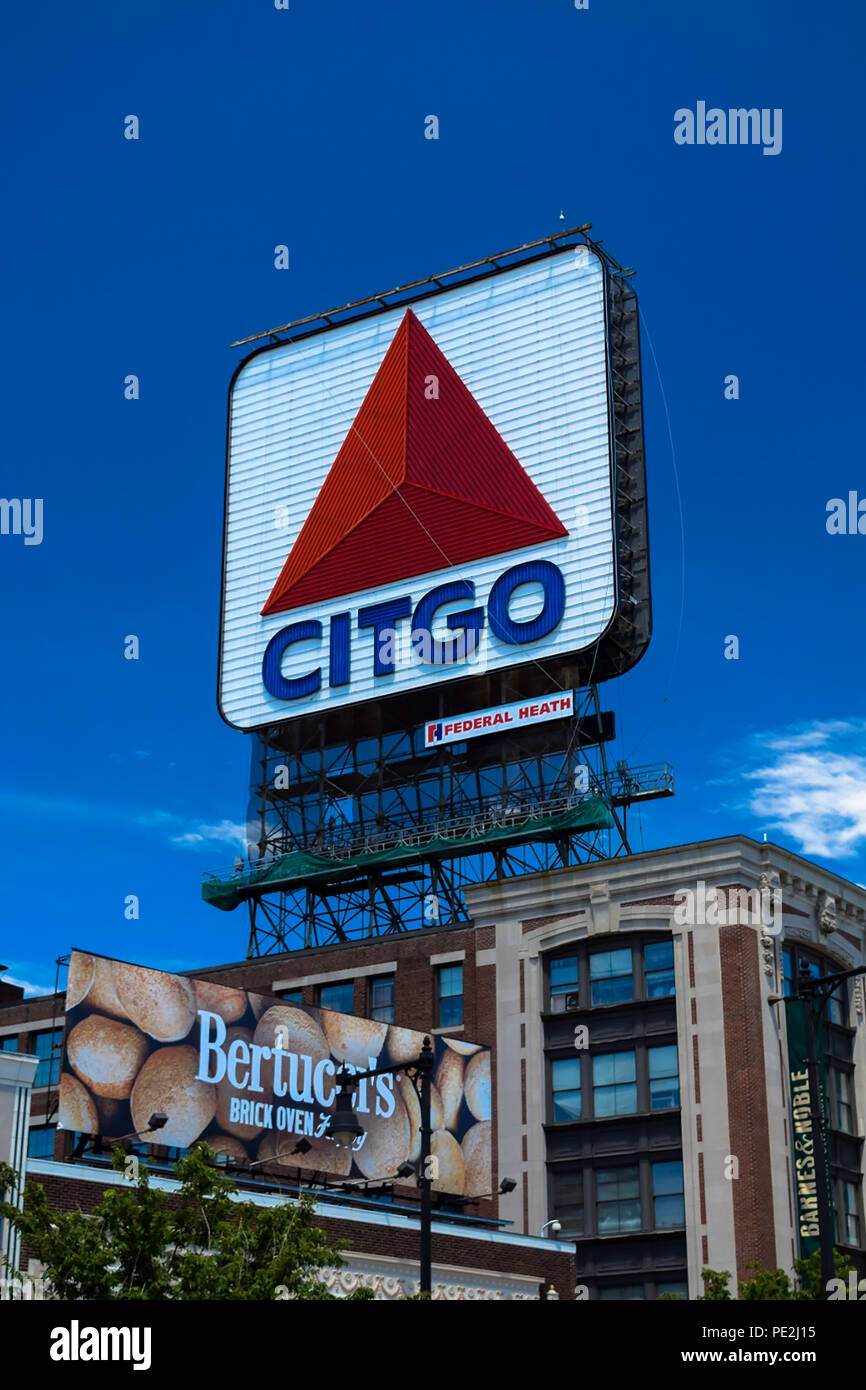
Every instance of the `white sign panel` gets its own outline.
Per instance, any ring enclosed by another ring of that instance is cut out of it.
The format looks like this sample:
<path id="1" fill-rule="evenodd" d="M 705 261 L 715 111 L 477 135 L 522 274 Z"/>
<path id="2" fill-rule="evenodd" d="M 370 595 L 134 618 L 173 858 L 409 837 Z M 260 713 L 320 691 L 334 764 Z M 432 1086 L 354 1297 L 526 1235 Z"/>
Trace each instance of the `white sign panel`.
<path id="1" fill-rule="evenodd" d="M 586 650 L 598 642 L 616 612 L 616 585 L 604 271 L 597 255 L 582 245 L 559 253 L 254 354 L 235 375 L 230 404 L 219 702 L 223 717 L 235 727 L 249 729 L 458 679 Z"/>
<path id="2" fill-rule="evenodd" d="M 425 727 L 425 746 L 429 748 L 486 735 L 505 732 L 530 725 L 572 716 L 575 710 L 571 691 L 561 695 L 523 701 L 427 723 Z"/>

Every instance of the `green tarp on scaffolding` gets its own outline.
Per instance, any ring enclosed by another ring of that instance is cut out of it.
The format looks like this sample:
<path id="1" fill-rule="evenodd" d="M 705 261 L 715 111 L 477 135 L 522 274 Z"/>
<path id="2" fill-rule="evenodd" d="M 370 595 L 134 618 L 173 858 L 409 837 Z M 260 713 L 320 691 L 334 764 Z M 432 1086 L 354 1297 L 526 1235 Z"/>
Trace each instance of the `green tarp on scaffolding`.
<path id="1" fill-rule="evenodd" d="M 419 844 L 400 844 L 384 849 L 338 858 L 306 851 L 293 851 L 282 856 L 255 872 L 226 879 L 208 879 L 202 885 L 203 901 L 230 912 L 250 895 L 250 891 L 268 886 L 274 891 L 289 890 L 302 884 L 333 883 L 354 878 L 368 869 L 389 869 L 403 864 L 458 857 L 513 843 L 556 839 L 565 835 L 611 828 L 613 820 L 609 807 L 601 799 L 591 798 L 576 806 L 555 814 L 510 825 L 493 826 L 459 838 L 434 838 Z"/>

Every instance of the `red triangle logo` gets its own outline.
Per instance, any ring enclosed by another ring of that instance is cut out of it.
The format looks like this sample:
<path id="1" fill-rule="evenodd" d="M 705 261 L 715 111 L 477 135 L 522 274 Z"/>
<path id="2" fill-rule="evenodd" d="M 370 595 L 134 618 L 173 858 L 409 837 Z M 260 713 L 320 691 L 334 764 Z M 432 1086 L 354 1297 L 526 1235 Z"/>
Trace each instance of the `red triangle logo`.
<path id="1" fill-rule="evenodd" d="M 265 616 L 568 535 L 566 530 L 451 365 L 411 310 L 407 310 L 262 612 Z"/>

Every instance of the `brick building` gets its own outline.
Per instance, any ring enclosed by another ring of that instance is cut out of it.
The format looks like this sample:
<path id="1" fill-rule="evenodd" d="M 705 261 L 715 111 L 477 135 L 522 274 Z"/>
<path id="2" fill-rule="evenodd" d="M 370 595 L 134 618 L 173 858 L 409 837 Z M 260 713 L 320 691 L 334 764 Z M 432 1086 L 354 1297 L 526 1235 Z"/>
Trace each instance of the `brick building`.
<path id="1" fill-rule="evenodd" d="M 516 1179 L 515 1190 L 463 1208 L 443 1201 L 434 1230 L 434 1279 L 447 1297 L 537 1297 L 543 1285 L 570 1299 L 576 1278 L 580 1298 L 652 1299 L 665 1292 L 696 1297 L 705 1265 L 747 1276 L 750 1263 L 789 1268 L 798 1250 L 792 1155 L 785 1008 L 799 967 L 824 974 L 865 964 L 866 891 L 783 849 L 736 836 L 475 886 L 466 893 L 471 922 L 196 969 L 196 978 L 489 1044 L 494 1060 L 494 1187 L 506 1176 Z M 841 986 L 830 1001 L 824 1034 L 837 1242 L 866 1273 L 862 1216 L 863 1125 L 866 1108 L 862 981 Z M 32 1052 L 40 1059 L 32 1103 L 29 1170 L 59 1202 L 90 1206 L 108 1179 L 104 1170 L 69 1158 L 69 1136 L 57 1134 L 51 1122 L 63 998 L 34 999 L 0 998 L 0 1050 Z M 341 1288 L 368 1277 L 386 1297 L 412 1281 L 418 1222 L 400 1196 L 390 1207 L 320 1201 L 322 1225 L 354 1246 Z M 771 910 L 763 921 L 753 914 L 761 901 Z M 258 1186 L 256 1201 L 280 1200 Z"/>

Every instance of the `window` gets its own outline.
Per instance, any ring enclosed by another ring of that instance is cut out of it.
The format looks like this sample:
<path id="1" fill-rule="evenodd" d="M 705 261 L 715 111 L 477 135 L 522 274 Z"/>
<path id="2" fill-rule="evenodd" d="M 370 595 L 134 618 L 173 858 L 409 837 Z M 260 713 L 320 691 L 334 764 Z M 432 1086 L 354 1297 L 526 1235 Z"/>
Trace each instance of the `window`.
<path id="1" fill-rule="evenodd" d="M 301 1004 L 303 1001 L 303 992 L 301 988 L 295 988 L 280 992 L 278 996 L 281 999 L 292 1004 Z"/>
<path id="2" fill-rule="evenodd" d="M 832 1023 L 842 1026 L 846 1026 L 847 1018 L 847 1012 L 844 982 L 841 982 L 829 997 L 827 1007 L 827 1016 Z"/>
<path id="3" fill-rule="evenodd" d="M 569 1121 L 581 1118 L 581 1092 L 580 1057 L 554 1060 L 552 1064 L 553 1110 L 553 1121 Z"/>
<path id="4" fill-rule="evenodd" d="M 645 944 L 644 958 L 646 985 L 646 998 L 652 998 L 675 995 L 672 941 Z"/>
<path id="5" fill-rule="evenodd" d="M 860 1224 L 857 1185 L 852 1182 L 843 1180 L 841 1184 L 842 1192 L 842 1207 L 837 1213 L 837 1237 L 842 1243 L 856 1247 L 860 1247 Z"/>
<path id="6" fill-rule="evenodd" d="M 552 1216 L 561 1222 L 562 1228 L 560 1238 L 567 1239 L 579 1236 L 584 1233 L 584 1197 L 582 1172 L 554 1173 L 552 1191 Z"/>
<path id="7" fill-rule="evenodd" d="M 836 1127 L 844 1133 L 851 1134 L 855 1133 L 851 1092 L 851 1079 L 850 1074 L 835 1067 L 830 1068 L 832 1077 L 835 1106 L 835 1115 Z"/>
<path id="8" fill-rule="evenodd" d="M 569 954 L 550 957 L 546 962 L 549 1011 L 560 1014 L 568 1009 L 619 1005 L 647 1000 L 671 998 L 675 993 L 673 945 L 671 940 L 647 941 L 635 935 L 615 949 L 601 950 L 598 942 L 587 943 Z"/>
<path id="9" fill-rule="evenodd" d="M 9 1052 L 18 1052 L 18 1034 L 11 1034 L 0 1038 L 0 1051 Z"/>
<path id="10" fill-rule="evenodd" d="M 688 1299 L 688 1284 L 684 1281 L 670 1281 L 657 1283 L 656 1288 L 656 1296 L 658 1297 L 663 1294 L 671 1295 L 679 1299 Z"/>
<path id="11" fill-rule="evenodd" d="M 394 1023 L 394 995 L 395 977 L 391 975 L 383 975 L 372 979 L 370 992 L 371 1018 L 377 1021 L 387 1023 Z"/>
<path id="12" fill-rule="evenodd" d="M 579 990 L 578 961 L 576 956 L 565 956 L 551 959 L 549 967 L 549 974 L 551 1005 L 551 1011 L 558 1012 L 564 1011 L 567 1003 L 566 996 L 570 994 L 578 996 Z"/>
<path id="13" fill-rule="evenodd" d="M 637 1165 L 608 1169 L 599 1169 L 596 1173 L 597 1203 L 597 1228 L 600 1235 L 637 1230 L 641 1228 L 641 1207 L 639 1187 L 639 1169 Z"/>
<path id="14" fill-rule="evenodd" d="M 59 1081 L 60 1061 L 60 1048 L 62 1037 L 62 1030 L 53 1030 L 46 1032 L 37 1032 L 34 1037 L 34 1053 L 40 1060 L 35 1077 L 34 1086 L 56 1085 Z"/>
<path id="15" fill-rule="evenodd" d="M 590 956 L 590 970 L 591 1004 L 596 1005 L 626 1002 L 633 1000 L 632 953 L 630 948 L 606 952 L 597 952 Z"/>
<path id="16" fill-rule="evenodd" d="M 629 1285 L 609 1286 L 599 1289 L 598 1298 L 602 1301 L 636 1301 L 644 1299 L 644 1289 L 642 1284 Z"/>
<path id="17" fill-rule="evenodd" d="M 440 966 L 437 971 L 437 1026 L 442 1027 L 456 1026 L 463 1022 L 463 968 L 461 964 Z"/>
<path id="18" fill-rule="evenodd" d="M 677 1049 L 676 1045 L 650 1047 L 648 1051 L 649 1069 L 650 1110 L 660 1110 L 680 1107 L 680 1099 Z"/>
<path id="19" fill-rule="evenodd" d="M 319 987 L 319 1003 L 320 1007 L 343 1013 L 352 1014 L 354 1007 L 354 981 L 344 981 L 332 984 L 324 984 Z"/>
<path id="20" fill-rule="evenodd" d="M 681 1161 L 652 1163 L 653 1205 L 654 1227 L 658 1229 L 685 1225 L 684 1206 L 683 1171 Z"/>
<path id="21" fill-rule="evenodd" d="M 596 1118 L 622 1114 L 631 1114 L 637 1111 L 636 1061 L 634 1051 L 597 1055 L 593 1060 L 593 1094 L 594 1114 Z"/>
<path id="22" fill-rule="evenodd" d="M 787 998 L 797 993 L 797 981 L 801 973 L 801 967 L 805 966 L 809 977 L 814 978 L 822 975 L 835 973 L 839 967 L 830 962 L 805 953 L 801 949 L 787 948 L 783 951 L 783 993 Z M 847 1022 L 847 999 L 844 982 L 841 982 L 829 997 L 826 1009 L 826 1017 L 830 1022 L 845 1027 Z"/>
<path id="23" fill-rule="evenodd" d="M 53 1158 L 54 1148 L 55 1127 L 46 1125 L 31 1127 L 28 1134 L 28 1156 L 34 1158 Z"/>

